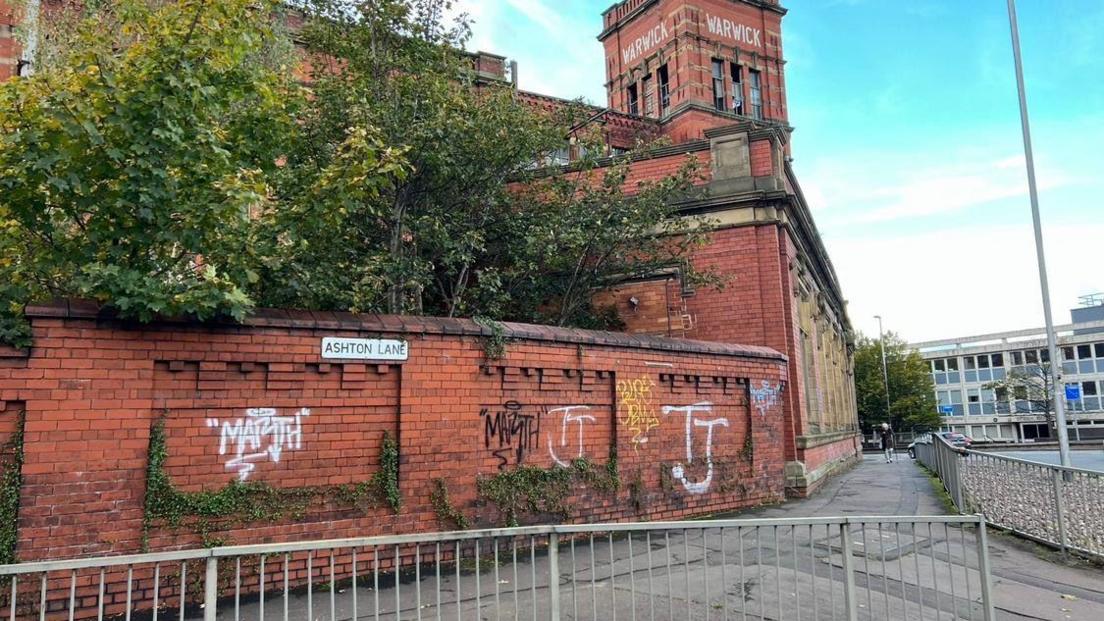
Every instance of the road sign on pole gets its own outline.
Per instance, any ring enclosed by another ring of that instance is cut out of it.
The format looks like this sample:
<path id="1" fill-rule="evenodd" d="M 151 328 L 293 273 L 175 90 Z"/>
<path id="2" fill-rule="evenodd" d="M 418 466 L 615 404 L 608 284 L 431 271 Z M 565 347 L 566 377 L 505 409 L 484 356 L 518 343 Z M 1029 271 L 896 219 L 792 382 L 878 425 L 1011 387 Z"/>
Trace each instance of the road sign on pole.
<path id="1" fill-rule="evenodd" d="M 954 407 L 951 405 L 941 405 L 940 410 L 941 414 L 946 415 L 953 415 L 954 411 Z"/>
<path id="2" fill-rule="evenodd" d="M 1079 385 L 1073 384 L 1067 384 L 1065 387 L 1065 394 L 1066 400 L 1071 401 L 1081 400 L 1081 389 Z"/>

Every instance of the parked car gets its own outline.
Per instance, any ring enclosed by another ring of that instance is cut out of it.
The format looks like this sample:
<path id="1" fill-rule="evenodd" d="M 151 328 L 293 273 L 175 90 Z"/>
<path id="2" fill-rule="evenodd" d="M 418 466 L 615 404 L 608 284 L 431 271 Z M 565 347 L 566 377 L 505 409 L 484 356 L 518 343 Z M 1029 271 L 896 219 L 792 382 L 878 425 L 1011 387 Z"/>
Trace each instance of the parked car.
<path id="1" fill-rule="evenodd" d="M 949 442 L 953 446 L 957 448 L 970 448 L 973 442 L 971 438 L 960 433 L 954 432 L 942 432 L 938 434 Z"/>
<path id="2" fill-rule="evenodd" d="M 939 432 L 938 435 L 944 439 L 955 448 L 971 448 L 973 441 L 969 436 L 956 432 Z M 911 459 L 916 459 L 915 447 L 918 443 L 931 444 L 931 434 L 926 434 L 908 445 L 907 451 Z"/>

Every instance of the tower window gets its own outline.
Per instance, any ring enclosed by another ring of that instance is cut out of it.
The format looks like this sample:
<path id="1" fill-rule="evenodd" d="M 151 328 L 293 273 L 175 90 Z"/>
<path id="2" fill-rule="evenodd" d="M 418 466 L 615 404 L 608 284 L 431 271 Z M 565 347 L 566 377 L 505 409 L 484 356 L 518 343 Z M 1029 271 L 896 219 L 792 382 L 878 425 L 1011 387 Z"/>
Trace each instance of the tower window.
<path id="1" fill-rule="evenodd" d="M 757 70 L 749 70 L 750 98 L 751 116 L 756 119 L 763 119 L 763 114 L 761 72 Z"/>
<path id="2" fill-rule="evenodd" d="M 629 86 L 627 90 L 628 100 L 628 113 L 635 115 L 639 114 L 639 97 L 637 85 L 634 83 Z"/>
<path id="3" fill-rule="evenodd" d="M 656 116 L 655 103 L 655 95 L 652 76 L 647 74 L 642 80 L 642 87 L 644 99 L 644 112 L 645 116 L 653 117 Z"/>
<path id="4" fill-rule="evenodd" d="M 724 85 L 724 62 L 718 59 L 712 59 L 712 74 L 714 105 L 715 109 L 722 111 L 726 109 L 725 100 L 726 99 Z"/>
<path id="5" fill-rule="evenodd" d="M 740 65 L 733 63 L 731 66 L 731 71 L 733 98 L 733 112 L 738 115 L 746 115 L 745 107 L 743 77 L 743 71 Z"/>
<path id="6" fill-rule="evenodd" d="M 665 64 L 658 69 L 658 77 L 660 93 L 660 102 L 661 112 L 665 113 L 670 106 L 670 88 L 668 66 Z"/>

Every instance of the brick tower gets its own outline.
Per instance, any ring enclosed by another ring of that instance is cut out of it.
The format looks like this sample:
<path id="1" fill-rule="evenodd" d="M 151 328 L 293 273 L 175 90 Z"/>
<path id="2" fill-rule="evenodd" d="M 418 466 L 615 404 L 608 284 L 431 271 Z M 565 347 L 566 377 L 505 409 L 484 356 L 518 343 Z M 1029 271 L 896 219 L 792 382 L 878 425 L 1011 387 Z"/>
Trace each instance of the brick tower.
<path id="1" fill-rule="evenodd" d="M 617 111 L 661 120 L 666 132 L 675 142 L 702 137 L 705 129 L 749 119 L 783 125 L 788 125 L 780 22 L 787 11 L 774 0 L 626 0 L 603 12 L 603 29 L 599 37 L 605 48 L 608 106 Z"/>

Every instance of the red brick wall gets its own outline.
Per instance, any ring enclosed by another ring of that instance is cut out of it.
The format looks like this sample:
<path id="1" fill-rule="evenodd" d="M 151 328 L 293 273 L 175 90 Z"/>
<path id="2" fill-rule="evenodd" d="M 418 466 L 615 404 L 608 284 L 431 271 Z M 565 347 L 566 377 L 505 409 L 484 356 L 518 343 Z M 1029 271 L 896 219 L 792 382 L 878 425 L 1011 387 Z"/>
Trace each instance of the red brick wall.
<path id="1" fill-rule="evenodd" d="M 15 37 L 14 32 L 17 20 L 13 5 L 5 0 L 0 0 L 0 81 L 6 80 L 16 75 L 18 61 L 20 54 L 20 47 Z"/>
<path id="2" fill-rule="evenodd" d="M 165 469 L 179 490 L 213 490 L 240 476 L 241 469 L 227 464 L 235 455 L 233 441 L 219 454 L 222 425 L 247 417 L 249 408 L 273 408 L 277 416 L 300 417 L 300 446 L 285 445 L 277 461 L 269 455 L 254 459 L 247 479 L 281 487 L 325 486 L 366 480 L 378 470 L 380 441 L 385 431 L 399 438 L 402 513 L 386 508 L 358 509 L 321 502 L 299 519 L 215 526 L 214 533 L 225 543 L 244 543 L 433 530 L 452 527 L 439 523 L 429 500 L 435 478 L 446 480 L 454 504 L 481 526 L 503 523 L 494 504 L 477 502 L 476 479 L 519 464 L 544 466 L 582 456 L 603 465 L 615 448 L 623 486 L 618 493 L 579 488 L 569 521 L 671 519 L 730 510 L 782 498 L 783 487 L 782 411 L 777 407 L 762 410 L 749 400 L 748 387 L 785 380 L 786 359 L 768 349 L 510 325 L 506 334 L 514 339 L 504 359 L 486 362 L 480 328 L 471 322 L 412 318 L 263 314 L 240 326 L 157 325 L 140 327 L 96 318 L 94 309 L 76 305 L 31 309 L 36 342 L 28 357 L 0 359 L 0 398 L 7 410 L 25 409 L 25 458 L 18 553 L 21 560 L 137 552 L 141 546 L 150 429 L 163 419 L 168 453 Z M 325 362 L 319 355 L 322 336 L 401 337 L 409 339 L 410 358 L 404 363 Z M 537 428 L 525 442 L 488 437 L 487 420 L 501 410 L 530 416 Z M 156 524 L 149 534 L 151 550 L 200 545 L 196 530 Z M 705 403 L 691 413 L 695 420 L 714 421 L 711 470 L 705 462 L 705 430 L 691 432 L 692 459 L 686 458 L 686 410 L 672 409 Z M 640 481 L 639 509 L 630 501 L 627 482 Z M 687 487 L 671 476 L 675 464 L 684 464 Z M 692 484 L 709 480 L 705 493 L 691 493 Z M 755 450 L 749 462 L 744 451 L 749 433 Z M 264 453 L 269 443 L 248 451 Z"/>

